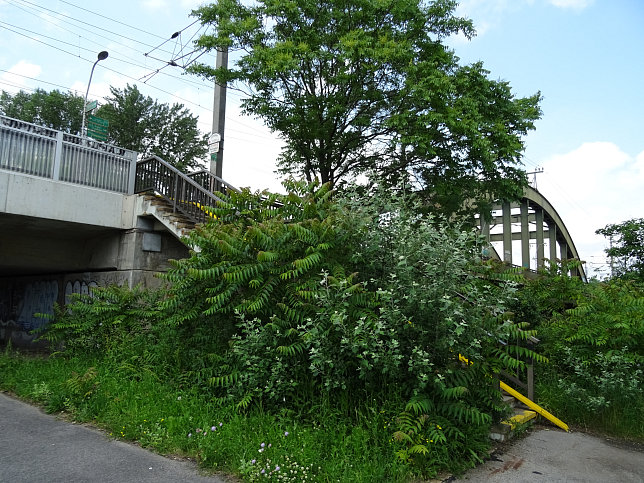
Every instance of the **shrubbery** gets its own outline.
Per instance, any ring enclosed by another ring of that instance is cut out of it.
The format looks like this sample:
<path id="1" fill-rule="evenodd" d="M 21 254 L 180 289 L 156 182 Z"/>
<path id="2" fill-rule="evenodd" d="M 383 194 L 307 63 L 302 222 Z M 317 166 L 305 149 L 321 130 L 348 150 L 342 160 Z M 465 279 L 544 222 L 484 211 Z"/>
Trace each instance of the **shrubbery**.
<path id="1" fill-rule="evenodd" d="M 644 289 L 632 281 L 617 279 L 606 282 L 591 281 L 588 285 L 560 273 L 553 273 L 528 282 L 521 292 L 520 310 L 525 311 L 524 316 L 540 321 L 539 337 L 543 339 L 539 349 L 548 357 L 550 364 L 541 367 L 537 379 L 538 386 L 537 397 L 561 418 L 596 429 L 622 435 L 644 437 L 644 365 Z"/>
<path id="2" fill-rule="evenodd" d="M 128 361 L 138 352 L 149 355 L 176 385 L 194 388 L 237 410 L 260 408 L 285 416 L 315 420 L 321 407 L 333 408 L 338 416 L 360 426 L 364 414 L 382 407 L 393 414 L 386 430 L 391 437 L 392 451 L 404 463 L 415 463 L 418 472 L 429 475 L 441 467 L 471 464 L 487 446 L 489 426 L 502 409 L 493 376 L 505 368 L 515 369 L 529 352 L 521 344 L 531 333 L 524 324 L 516 323 L 507 309 L 516 296 L 516 284 L 499 280 L 493 267 L 480 259 L 481 241 L 475 232 L 425 215 L 409 200 L 377 196 L 369 198 L 335 195 L 328 187 L 290 182 L 288 195 L 233 193 L 212 211 L 216 219 L 191 233 L 192 257 L 177 261 L 167 275 L 169 291 L 157 293 L 155 300 L 138 292 L 99 289 L 86 307 L 72 305 L 72 314 L 60 313 L 49 335 L 64 335 L 72 350 L 122 351 Z M 467 365 L 458 359 L 461 353 L 471 361 Z"/>

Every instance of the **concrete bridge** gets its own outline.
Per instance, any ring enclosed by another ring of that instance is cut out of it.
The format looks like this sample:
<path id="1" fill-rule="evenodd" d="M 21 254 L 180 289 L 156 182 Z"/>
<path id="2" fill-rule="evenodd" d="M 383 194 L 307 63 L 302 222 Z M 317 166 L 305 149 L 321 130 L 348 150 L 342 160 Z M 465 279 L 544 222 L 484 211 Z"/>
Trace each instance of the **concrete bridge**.
<path id="1" fill-rule="evenodd" d="M 205 170 L 185 175 L 158 157 L 137 161 L 137 153 L 103 143 L 5 117 L 0 115 L 0 342 L 11 338 L 14 344 L 27 343 L 33 338 L 27 333 L 45 322 L 34 313 L 51 313 L 54 301 L 63 305 L 70 293 L 87 293 L 91 286 L 117 284 L 156 286 L 161 282 L 154 275 L 170 268 L 169 260 L 187 257 L 190 252 L 181 239 L 198 223 L 205 221 L 207 216 L 201 207 L 214 205 L 217 199 L 213 191 L 224 192 L 236 189 Z M 480 227 L 502 260 L 531 269 L 543 268 L 546 259 L 559 260 L 578 257 L 575 247 L 561 219 L 552 206 L 535 190 L 529 188 L 520 202 L 512 205 L 506 202 L 494 208 L 490 223 L 480 216 Z M 581 268 L 576 274 L 586 278 Z"/>
<path id="2" fill-rule="evenodd" d="M 0 342 L 11 336 L 15 344 L 31 340 L 27 332 L 42 325 L 44 319 L 35 317 L 33 313 L 51 313 L 54 301 L 63 304 L 70 293 L 87 293 L 90 286 L 114 284 L 154 286 L 161 282 L 154 275 L 169 268 L 169 260 L 188 257 L 189 250 L 180 239 L 206 217 L 199 206 L 212 206 L 216 200 L 213 191 L 225 192 L 233 188 L 222 180 L 203 171 L 186 176 L 159 158 L 153 157 L 137 162 L 137 153 L 113 146 L 9 118 L 0 116 Z"/>

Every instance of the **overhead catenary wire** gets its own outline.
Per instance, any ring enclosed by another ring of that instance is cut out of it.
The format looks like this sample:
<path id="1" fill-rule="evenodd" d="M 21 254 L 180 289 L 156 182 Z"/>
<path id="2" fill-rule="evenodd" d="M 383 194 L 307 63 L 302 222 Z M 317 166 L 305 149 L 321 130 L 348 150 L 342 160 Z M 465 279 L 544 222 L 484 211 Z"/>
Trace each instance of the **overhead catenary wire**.
<path id="1" fill-rule="evenodd" d="M 4 22 L 4 28 L 8 31 L 78 59 L 92 64 L 92 59 L 84 57 L 83 53 L 94 53 L 91 48 L 75 45 L 59 38 L 55 38 L 26 28 Z M 20 5 L 16 4 L 14 0 L 9 0 L 7 4 L 12 3 L 12 6 L 19 9 L 43 22 L 47 22 L 62 30 L 77 36 L 85 42 L 101 45 L 96 41 L 65 27 L 66 25 L 77 31 L 87 31 L 81 25 L 92 25 L 67 15 L 65 17 L 77 21 L 80 25 L 56 18 L 57 21 L 52 22 L 53 16 L 45 12 L 41 16 L 34 13 L 34 3 L 24 0 L 20 0 Z M 242 127 L 242 130 L 231 126 L 230 131 L 239 133 L 243 136 L 253 136 L 253 142 L 261 142 L 260 138 L 264 139 L 266 144 L 276 142 L 276 138 L 257 131 L 256 127 L 248 123 L 233 118 L 228 121 Z M 211 104 L 196 102 L 152 84 L 148 83 L 147 86 L 157 91 L 168 95 L 185 104 L 194 106 L 208 113 L 212 113 Z M 212 82 L 203 79 L 193 80 L 180 75 L 174 75 L 161 72 L 159 73 L 179 82 L 205 89 L 212 89 Z M 78 91 L 62 84 L 46 81 L 39 78 L 26 76 L 2 70 L 8 74 L 13 74 L 40 83 L 71 91 Z M 195 49 L 180 56 L 185 59 L 195 54 L 185 65 L 195 62 L 200 56 L 205 55 L 208 51 Z M 137 79 L 115 68 L 101 64 L 100 68 L 110 71 L 133 81 Z M 125 60 L 117 56 L 111 55 L 111 60 L 141 68 L 146 68 L 138 63 Z M 4 84 L 16 89 L 35 90 L 22 84 L 5 82 Z M 115 39 L 104 36 L 96 32 L 91 32 L 93 36 L 107 39 L 111 42 L 118 43 Z M 238 100 L 242 98 L 241 94 L 231 89 L 231 97 Z M 102 29 L 116 36 L 121 35 L 106 29 Z M 106 99 L 92 92 L 91 96 Z M 193 38 L 200 33 L 196 31 L 191 34 Z M 180 47 L 179 52 L 185 50 L 185 45 Z M 134 48 L 128 46 L 132 51 L 139 52 Z M 21 8 L 26 4 L 28 8 Z M 25 32 L 32 34 L 25 36 Z M 248 140 L 241 138 L 236 138 L 240 140 Z"/>
<path id="2" fill-rule="evenodd" d="M 78 36 L 78 38 L 102 47 L 103 44 L 65 28 L 49 19 L 36 16 L 38 18 L 51 24 L 57 28 Z M 210 85 L 203 80 L 199 81 L 170 74 L 163 72 L 158 72 L 164 75 L 178 80 L 181 82 L 202 87 L 210 87 Z M 75 28 L 79 28 L 86 32 L 91 32 L 92 34 L 138 53 L 144 53 L 135 49 L 128 45 L 121 43 L 116 40 L 88 30 L 65 21 L 65 23 Z M 31 33 L 35 33 L 46 38 L 49 38 L 81 50 L 91 51 L 91 49 L 85 48 L 44 35 L 40 33 L 7 23 L 7 25 L 11 25 L 15 28 L 22 29 Z M 150 68 L 142 65 L 132 58 L 120 52 L 120 56 L 130 60 L 129 64 L 144 69 Z M 125 63 L 129 63 L 119 57 L 112 56 L 112 60 L 117 60 Z M 34 14 L 21 8 L 24 11 L 32 15 Z M 149 73 L 140 78 L 143 79 L 151 73 Z M 160 61 L 166 63 L 160 59 L 154 59 Z"/>
<path id="3" fill-rule="evenodd" d="M 58 0 L 61 2 L 76 8 L 87 12 L 105 19 L 127 27 L 137 31 L 138 32 L 142 32 L 151 36 L 157 37 L 163 39 L 164 37 L 155 33 L 149 32 L 144 30 L 139 27 L 130 25 L 123 22 L 102 14 L 98 13 L 65 0 Z"/>
<path id="4" fill-rule="evenodd" d="M 155 47 L 152 45 L 137 39 L 121 34 L 119 34 L 108 29 L 80 20 L 73 17 L 42 6 L 36 4 L 27 0 L 4 0 L 11 4 L 17 6 L 15 2 L 21 2 L 22 5 L 26 4 L 31 6 L 34 8 L 49 12 L 55 13 L 59 17 L 63 17 L 102 31 L 118 36 L 135 43 L 143 45 L 147 47 Z"/>
<path id="5" fill-rule="evenodd" d="M 147 56 L 154 51 L 158 49 L 166 43 L 170 41 L 179 37 L 182 32 L 193 25 L 199 21 L 200 20 L 196 20 L 190 24 L 186 27 L 180 30 L 173 33 L 170 37 L 165 40 L 160 44 L 158 46 L 154 47 L 150 51 L 145 53 L 144 55 Z M 173 54 L 175 53 L 174 51 Z"/>
<path id="6" fill-rule="evenodd" d="M 28 29 L 9 23 L 0 21 L 0 27 L 6 26 L 32 34 L 44 38 L 55 41 L 55 42 L 89 52 L 94 53 L 94 50 L 86 47 L 80 47 L 75 44 Z M 116 56 L 113 55 L 109 58 L 113 61 L 119 61 L 143 69 L 149 69 L 132 58 L 120 53 Z M 178 76 L 174 76 L 170 74 L 164 73 L 167 75 L 182 82 L 204 87 L 208 84 L 207 83 L 195 81 Z M 80 37 L 85 40 L 103 48 L 102 44 L 86 37 Z M 32 40 L 37 40 L 38 37 L 25 36 Z M 20 34 L 20 32 L 6 28 L 14 33 Z M 66 29 L 65 29 L 61 29 L 70 33 L 75 33 Z"/>
<path id="7" fill-rule="evenodd" d="M 73 90 L 66 86 L 59 84 L 42 80 L 43 79 L 38 79 L 34 77 L 28 76 L 21 74 L 2 69 L 0 71 L 11 75 L 36 81 L 43 84 L 51 85 L 55 87 L 59 87 L 67 90 L 71 92 Z M 16 86 L 21 87 L 27 90 L 35 91 L 38 88 L 32 88 L 24 86 Z"/>

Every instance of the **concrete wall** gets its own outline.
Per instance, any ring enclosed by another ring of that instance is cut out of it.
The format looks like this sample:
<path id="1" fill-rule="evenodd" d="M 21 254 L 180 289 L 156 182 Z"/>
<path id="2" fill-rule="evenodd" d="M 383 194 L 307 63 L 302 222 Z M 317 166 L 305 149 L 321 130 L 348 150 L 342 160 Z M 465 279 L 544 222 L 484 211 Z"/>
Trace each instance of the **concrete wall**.
<path id="1" fill-rule="evenodd" d="M 62 182 L 53 182 L 48 179 L 0 170 L 0 213 L 52 220 L 98 226 L 105 228 L 127 229 L 133 227 L 134 196 L 125 196 L 119 193 Z"/>

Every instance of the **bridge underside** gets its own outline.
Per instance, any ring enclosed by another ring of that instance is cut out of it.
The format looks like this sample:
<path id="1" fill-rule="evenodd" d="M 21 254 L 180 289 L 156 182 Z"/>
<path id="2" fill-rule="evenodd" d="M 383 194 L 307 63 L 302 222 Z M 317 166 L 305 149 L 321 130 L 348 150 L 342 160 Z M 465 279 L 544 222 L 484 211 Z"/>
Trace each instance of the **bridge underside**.
<path id="1" fill-rule="evenodd" d="M 46 320 L 34 314 L 53 313 L 53 303 L 64 304 L 71 293 L 89 293 L 89 287 L 117 284 L 157 286 L 163 282 L 154 275 L 170 268 L 169 260 L 189 257 L 189 250 L 178 238 L 178 234 L 172 233 L 154 218 L 154 214 L 138 195 L 126 195 L 56 182 L 0 171 L 0 343 L 10 340 L 16 346 L 33 347 L 31 331 L 43 325 Z M 61 219 L 67 213 L 68 219 Z"/>
<path id="2" fill-rule="evenodd" d="M 0 251 L 3 255 L 0 259 L 0 277 L 14 276 L 41 275 L 73 271 L 78 272 L 97 270 L 115 270 L 117 266 L 117 256 L 110 247 L 119 246 L 114 242 L 120 238 L 120 230 L 77 223 L 0 213 Z"/>

